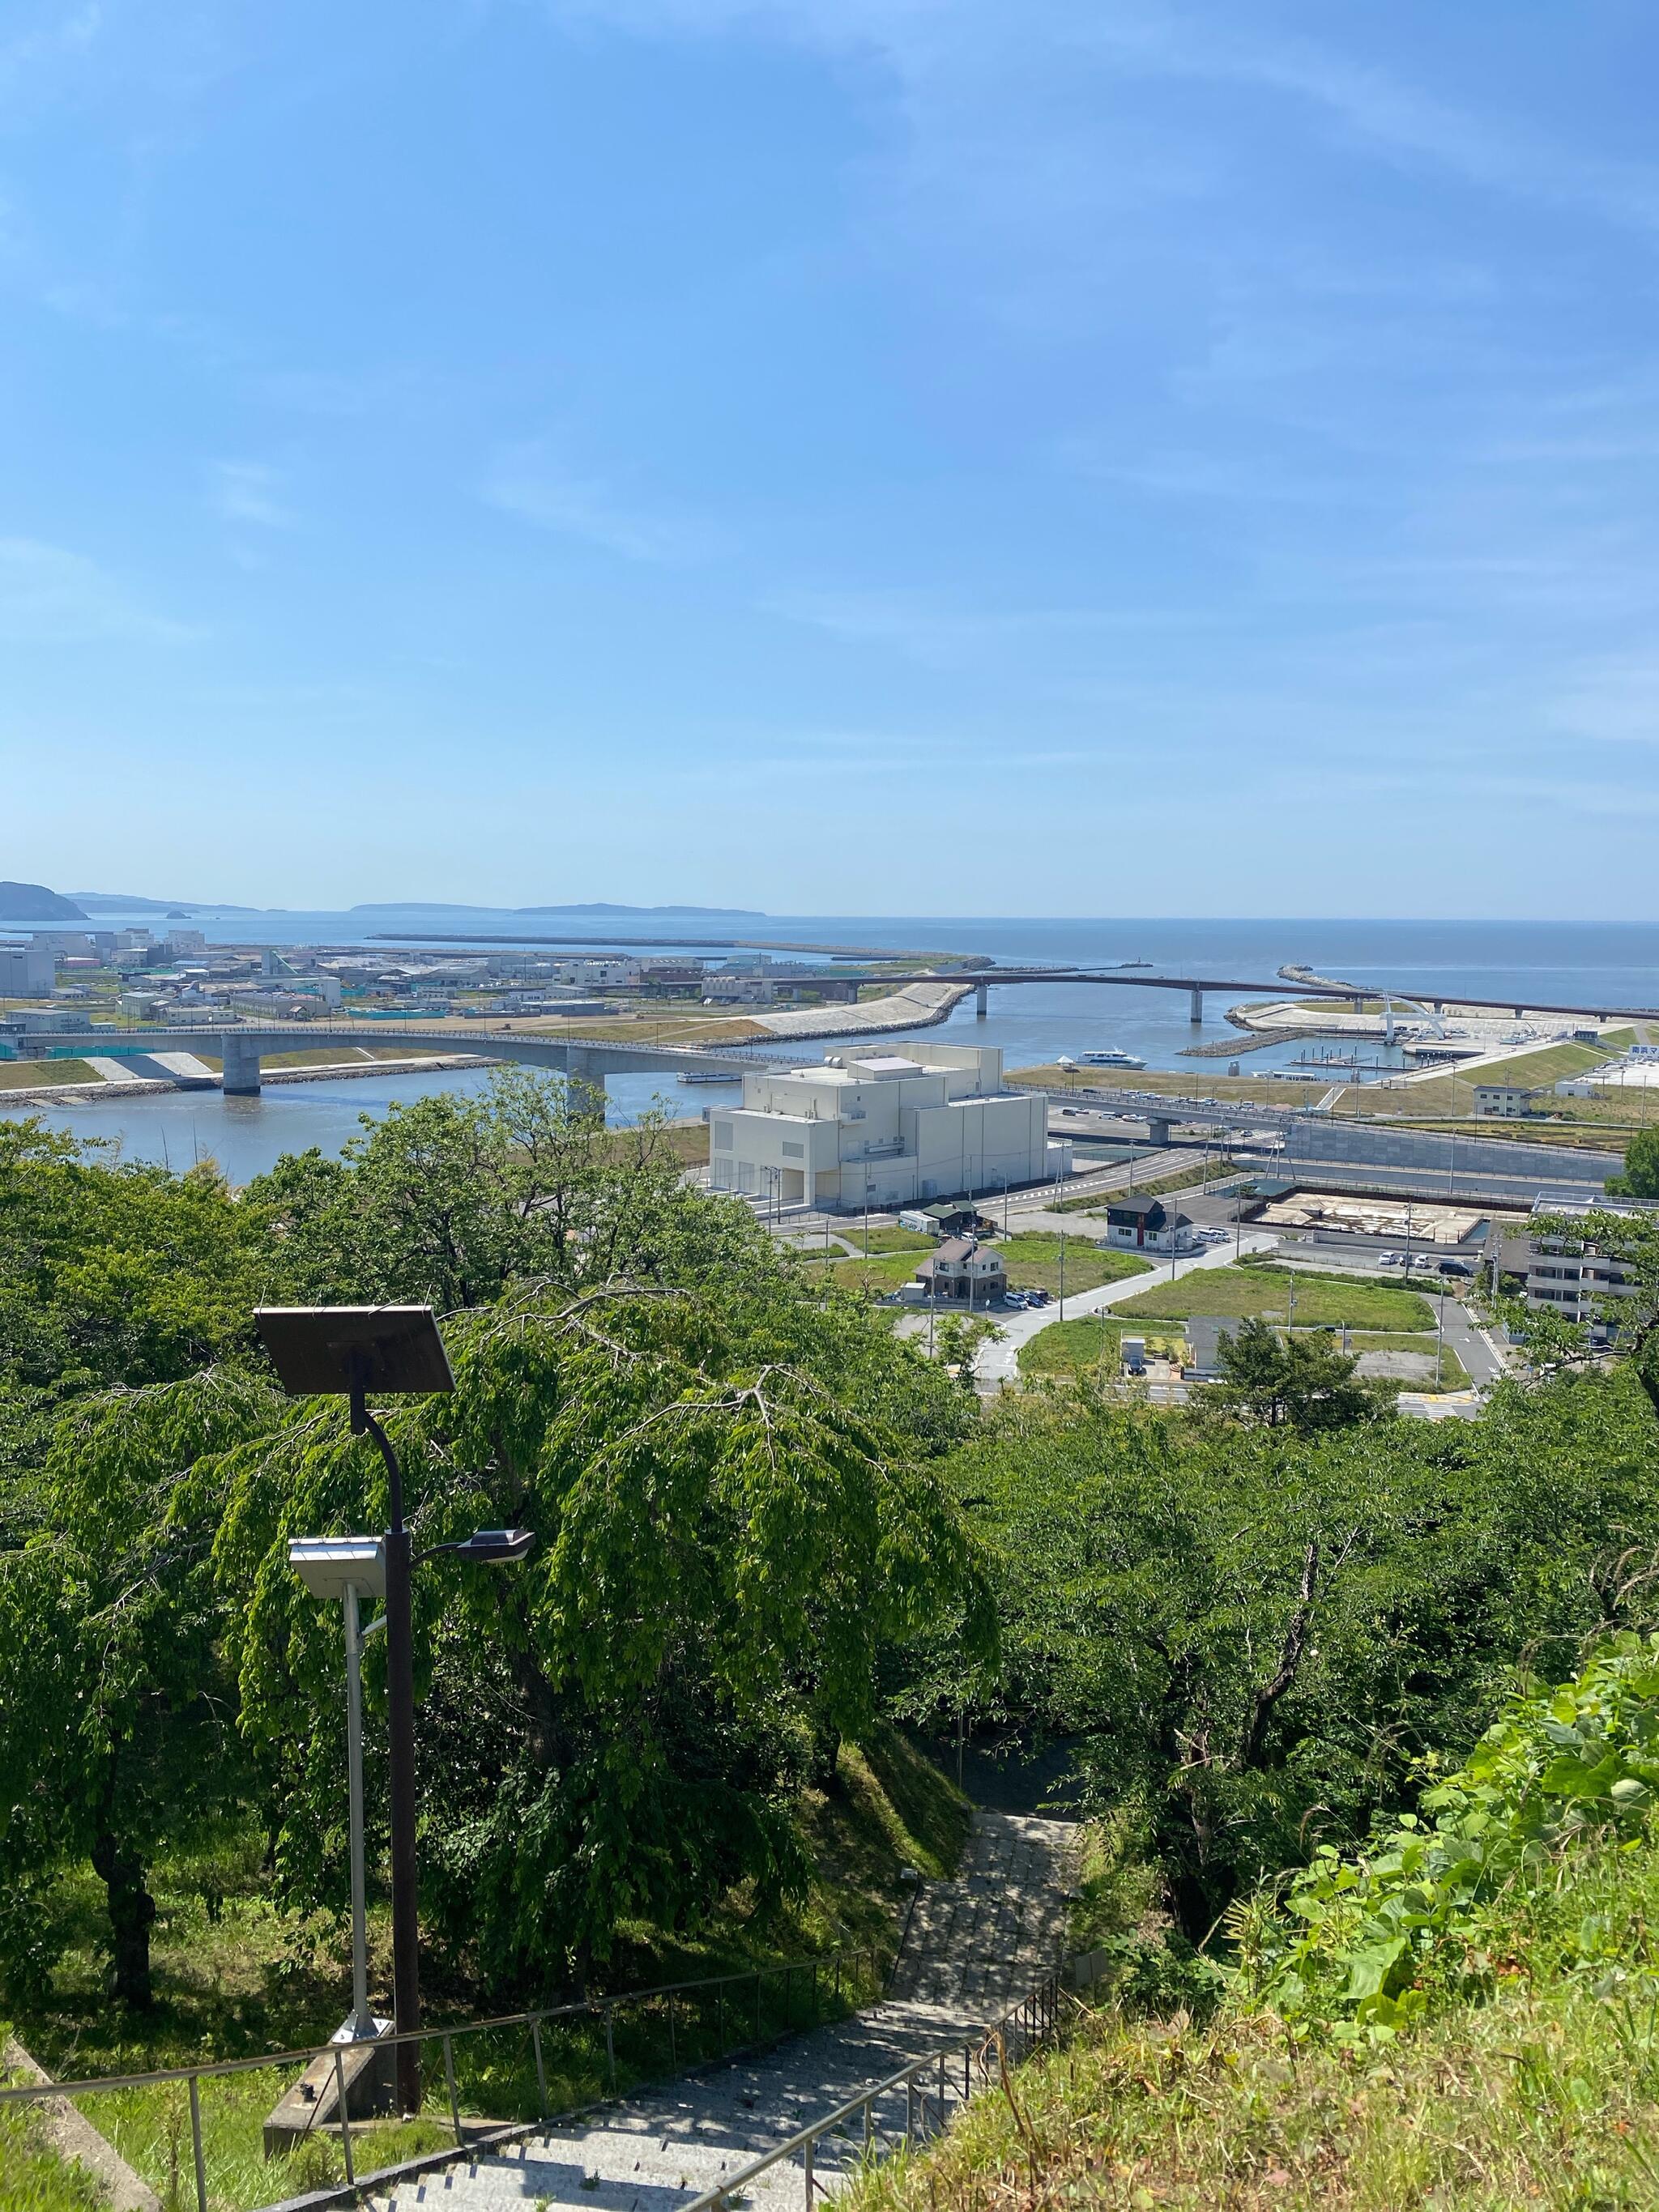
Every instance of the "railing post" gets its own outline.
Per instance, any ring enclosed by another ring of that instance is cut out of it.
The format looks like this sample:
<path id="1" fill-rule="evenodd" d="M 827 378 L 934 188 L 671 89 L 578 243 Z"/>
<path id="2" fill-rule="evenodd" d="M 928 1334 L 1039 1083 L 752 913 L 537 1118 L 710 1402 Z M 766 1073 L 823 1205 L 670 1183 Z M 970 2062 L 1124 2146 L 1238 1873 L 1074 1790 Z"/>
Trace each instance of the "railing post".
<path id="1" fill-rule="evenodd" d="M 207 2212 L 207 2197 L 201 2125 L 198 2075 L 192 2074 L 189 2082 L 189 2096 L 195 2176 L 198 2212 Z"/>
<path id="2" fill-rule="evenodd" d="M 614 2006 L 607 2004 L 605 2015 L 607 2063 L 610 2088 L 612 2094 L 617 2094 L 617 2076 L 614 2040 Z"/>
<path id="3" fill-rule="evenodd" d="M 864 2145 L 866 2154 L 872 2147 L 873 2132 L 872 2100 L 866 2096 L 863 2108 L 864 2127 Z"/>
<path id="4" fill-rule="evenodd" d="M 538 2089 L 539 2116 L 544 2120 L 548 2118 L 549 2104 L 540 2019 L 533 2014 L 530 2022 Z"/>
<path id="5" fill-rule="evenodd" d="M 453 2061 L 453 2037 L 447 2032 L 442 2038 L 445 2071 L 456 2146 L 460 2148 L 462 2139 L 460 2120 Z"/>
<path id="6" fill-rule="evenodd" d="M 947 2094 L 945 2055 L 941 2049 L 938 2060 L 939 2079 L 939 2124 L 942 2132 L 945 2123 Z"/>
<path id="7" fill-rule="evenodd" d="M 805 2212 L 811 2212 L 814 2185 L 813 2168 L 813 2139 L 809 2136 L 804 2149 L 804 2200 Z"/>
<path id="8" fill-rule="evenodd" d="M 337 2044 L 335 2047 L 335 2070 L 337 2112 L 340 2125 L 343 2152 L 347 2185 L 355 2184 L 355 2174 L 347 2103 L 347 2093 L 343 2068 L 343 2045 Z"/>

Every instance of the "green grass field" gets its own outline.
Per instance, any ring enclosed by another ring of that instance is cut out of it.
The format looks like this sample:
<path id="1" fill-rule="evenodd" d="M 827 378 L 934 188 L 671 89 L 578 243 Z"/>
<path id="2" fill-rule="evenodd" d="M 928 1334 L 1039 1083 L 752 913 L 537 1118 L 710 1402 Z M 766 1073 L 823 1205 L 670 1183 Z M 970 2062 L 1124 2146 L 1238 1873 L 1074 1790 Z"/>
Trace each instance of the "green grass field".
<path id="1" fill-rule="evenodd" d="M 1143 1336 L 1149 1352 L 1157 1356 L 1179 1357 L 1183 1341 L 1179 1328 L 1160 1331 L 1132 1322 L 1125 1322 L 1110 1315 L 1090 1315 L 1044 1328 L 1019 1348 L 1017 1363 L 1023 1376 L 1048 1376 L 1080 1374 L 1104 1365 L 1109 1374 L 1115 1375 L 1121 1364 L 1121 1342 L 1125 1334 Z"/>
<path id="2" fill-rule="evenodd" d="M 84 1060 L 75 1059 L 46 1060 L 0 1060 L 0 1091 L 61 1085 L 98 1084 L 102 1079 Z"/>
<path id="3" fill-rule="evenodd" d="M 1252 1316 L 1279 1322 L 1285 1322 L 1290 1304 L 1285 1274 L 1264 1269 L 1227 1267 L 1200 1271 L 1172 1283 L 1163 1283 L 1117 1305 L 1116 1314 L 1133 1318 L 1182 1318 L 1196 1315 L 1237 1320 Z M 1433 1328 L 1433 1313 L 1428 1302 L 1416 1292 L 1364 1282 L 1297 1273 L 1294 1320 L 1298 1328 L 1328 1325 L 1407 1333 Z"/>
<path id="4" fill-rule="evenodd" d="M 921 1255 L 915 1253 L 877 1254 L 873 1250 L 870 1258 L 836 1256 L 827 1263 L 827 1272 L 831 1280 L 841 1288 L 867 1291 L 872 1295 L 884 1297 L 914 1279 Z M 825 1271 L 826 1264 L 820 1255 L 808 1261 L 814 1270 Z"/>
<path id="5" fill-rule="evenodd" d="M 997 1240 L 995 1248 L 1004 1258 L 1010 1285 L 1018 1288 L 1040 1288 L 1059 1291 L 1060 1240 L 1057 1233 L 1025 1232 Z M 1100 1250 L 1088 1237 L 1066 1237 L 1065 1247 L 1065 1286 L 1068 1293 L 1079 1292 L 1150 1271 L 1150 1262 L 1127 1252 Z"/>

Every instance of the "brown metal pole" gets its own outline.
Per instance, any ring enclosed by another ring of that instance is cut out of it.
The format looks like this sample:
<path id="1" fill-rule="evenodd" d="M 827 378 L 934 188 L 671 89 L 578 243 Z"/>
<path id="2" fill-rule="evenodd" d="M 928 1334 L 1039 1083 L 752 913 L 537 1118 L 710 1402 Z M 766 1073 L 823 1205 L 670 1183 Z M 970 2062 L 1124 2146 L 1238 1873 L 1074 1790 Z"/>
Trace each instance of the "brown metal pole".
<path id="1" fill-rule="evenodd" d="M 411 1542 L 404 1523 L 401 1474 L 388 1438 L 359 1394 L 353 1393 L 353 1429 L 373 1436 L 386 1466 L 389 1485 L 389 1526 L 385 1546 L 387 1689 L 389 1726 L 390 1838 L 394 2016 L 398 2035 L 411 2034 L 421 2027 L 411 1590 Z M 420 2045 L 411 2040 L 397 2045 L 397 2076 L 399 2108 L 407 2116 L 419 2113 L 422 2099 Z"/>

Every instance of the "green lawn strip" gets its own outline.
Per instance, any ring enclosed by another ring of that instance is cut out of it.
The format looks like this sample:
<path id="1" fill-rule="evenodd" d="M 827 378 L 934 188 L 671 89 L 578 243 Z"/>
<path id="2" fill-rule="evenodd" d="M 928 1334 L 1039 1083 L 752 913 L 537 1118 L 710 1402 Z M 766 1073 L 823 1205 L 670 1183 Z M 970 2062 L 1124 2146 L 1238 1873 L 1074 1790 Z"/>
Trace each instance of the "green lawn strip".
<path id="1" fill-rule="evenodd" d="M 1011 1286 L 1020 1288 L 1042 1288 L 1057 1292 L 1060 1287 L 1060 1234 L 1032 1231 L 997 1239 L 995 1248 L 1003 1258 Z M 1151 1271 L 1149 1262 L 1130 1253 L 1101 1249 L 1087 1237 L 1066 1237 L 1065 1247 L 1065 1286 L 1069 1295 Z"/>
<path id="2" fill-rule="evenodd" d="M 85 1060 L 79 1058 L 46 1060 L 0 1060 L 0 1091 L 82 1084 L 99 1085 L 103 1079 Z"/>
<path id="3" fill-rule="evenodd" d="M 1171 1283 L 1163 1283 L 1117 1305 L 1116 1314 L 1131 1317 L 1182 1318 L 1195 1315 L 1238 1320 L 1251 1315 L 1278 1322 L 1286 1320 L 1289 1304 L 1285 1273 L 1233 1266 L 1202 1270 Z M 1296 1272 L 1295 1318 L 1297 1327 L 1328 1325 L 1412 1331 L 1432 1327 L 1433 1315 L 1426 1301 L 1415 1292 L 1389 1286 Z"/>
<path id="4" fill-rule="evenodd" d="M 872 1225 L 867 1231 L 867 1249 L 872 1255 L 911 1253 L 923 1254 L 934 1248 L 938 1240 L 927 1234 L 891 1225 Z M 838 1231 L 861 1254 L 866 1249 L 866 1233 L 862 1224 L 856 1222 Z"/>
<path id="5" fill-rule="evenodd" d="M 1104 1364 L 1114 1373 L 1121 1364 L 1121 1343 L 1124 1334 L 1139 1335 L 1152 1355 L 1180 1358 L 1185 1341 L 1179 1329 L 1158 1331 L 1121 1321 L 1114 1315 L 1089 1315 L 1070 1321 L 1053 1322 L 1027 1340 L 1018 1351 L 1018 1365 L 1022 1375 L 1037 1376 L 1080 1373 Z"/>

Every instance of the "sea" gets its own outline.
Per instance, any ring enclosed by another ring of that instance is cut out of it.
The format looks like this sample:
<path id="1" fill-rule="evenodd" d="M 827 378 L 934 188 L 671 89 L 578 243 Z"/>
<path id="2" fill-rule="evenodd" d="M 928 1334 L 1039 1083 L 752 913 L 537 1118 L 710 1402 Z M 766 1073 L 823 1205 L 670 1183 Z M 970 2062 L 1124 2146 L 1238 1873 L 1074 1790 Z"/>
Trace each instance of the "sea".
<path id="1" fill-rule="evenodd" d="M 1032 983 L 992 990 L 984 1018 L 968 998 L 948 1019 L 912 1039 L 999 1045 L 1010 1068 L 1117 1047 L 1158 1069 L 1190 1072 L 1199 1091 L 1227 1058 L 1187 1057 L 1191 1046 L 1240 1038 L 1224 1012 L 1240 997 L 1286 993 L 1279 966 L 1297 963 L 1320 975 L 1417 999 L 1467 996 L 1610 1010 L 1659 1006 L 1659 924 L 1475 921 L 809 916 L 678 911 L 549 912 L 410 905 L 312 913 L 198 907 L 174 911 L 215 945 L 308 944 L 398 950 L 465 950 L 544 939 L 550 951 L 687 950 L 717 957 L 759 942 L 778 948 L 775 957 L 830 958 L 832 948 L 981 956 L 1003 966 L 1117 967 L 1126 981 L 1104 986 Z M 209 1157 L 240 1185 L 288 1154 L 315 1147 L 335 1156 L 392 1107 L 438 1089 L 468 1096 L 487 1086 L 490 1072 L 478 1069 L 321 1080 L 272 1086 L 252 1100 L 202 1091 L 1 1109 L 106 1145 L 112 1155 L 182 1168 Z M 623 1124 L 658 1106 L 679 1117 L 737 1094 L 736 1085 L 683 1085 L 659 1075 L 613 1076 L 606 1087 L 610 1119 Z M 1242 987 L 1207 996 L 1201 1024 L 1191 1024 L 1187 994 L 1137 983 L 1138 963 L 1159 974 L 1205 976 Z M 1287 1042 L 1241 1059 L 1247 1073 L 1297 1072 L 1322 1048 Z M 169 926 L 163 914 L 138 909 L 97 912 L 96 927 Z M 791 1048 L 779 1041 L 780 1059 L 815 1060 L 831 1044 Z M 1386 1065 L 1399 1056 L 1373 1044 L 1361 1057 Z"/>

